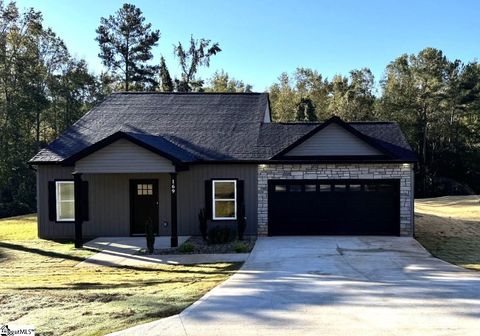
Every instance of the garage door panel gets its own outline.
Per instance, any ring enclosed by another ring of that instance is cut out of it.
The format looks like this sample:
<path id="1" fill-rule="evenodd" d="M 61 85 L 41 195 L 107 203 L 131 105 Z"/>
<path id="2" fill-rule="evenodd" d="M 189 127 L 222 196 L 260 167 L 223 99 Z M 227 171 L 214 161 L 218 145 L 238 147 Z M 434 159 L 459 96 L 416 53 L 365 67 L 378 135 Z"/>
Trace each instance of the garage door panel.
<path id="1" fill-rule="evenodd" d="M 332 234 L 345 235 L 349 234 L 362 235 L 399 235 L 399 184 L 397 180 L 332 180 L 328 181 L 320 180 L 271 180 L 269 184 L 269 235 L 313 235 Z"/>

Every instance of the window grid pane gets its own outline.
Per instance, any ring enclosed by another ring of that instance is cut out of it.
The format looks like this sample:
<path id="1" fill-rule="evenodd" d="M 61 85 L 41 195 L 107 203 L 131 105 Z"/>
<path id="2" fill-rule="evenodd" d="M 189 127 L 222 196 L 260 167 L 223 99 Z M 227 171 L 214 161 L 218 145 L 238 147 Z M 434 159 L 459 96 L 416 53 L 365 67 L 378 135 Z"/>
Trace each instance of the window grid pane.
<path id="1" fill-rule="evenodd" d="M 137 184 L 137 195 L 153 195 L 153 184 Z"/>
<path id="2" fill-rule="evenodd" d="M 331 185 L 329 184 L 320 184 L 319 187 L 319 191 L 322 192 L 330 192 L 331 190 Z"/>
<path id="3" fill-rule="evenodd" d="M 235 202 L 233 201 L 225 201 L 221 200 L 223 201 L 215 201 L 215 217 L 220 218 L 234 218 L 235 216 Z"/>
<path id="4" fill-rule="evenodd" d="M 216 181 L 215 184 L 215 191 L 214 189 L 216 199 L 233 200 L 235 197 L 235 183 L 233 182 L 226 182 Z"/>
<path id="5" fill-rule="evenodd" d="M 302 190 L 302 186 L 300 185 L 290 185 L 289 190 L 291 192 L 301 192 Z"/>

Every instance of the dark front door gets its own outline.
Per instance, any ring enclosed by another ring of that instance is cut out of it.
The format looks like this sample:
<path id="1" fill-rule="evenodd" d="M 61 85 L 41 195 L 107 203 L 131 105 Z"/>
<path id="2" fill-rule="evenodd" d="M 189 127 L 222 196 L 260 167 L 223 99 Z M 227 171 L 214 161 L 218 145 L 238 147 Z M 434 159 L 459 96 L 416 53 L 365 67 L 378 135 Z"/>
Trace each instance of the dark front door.
<path id="1" fill-rule="evenodd" d="M 146 230 L 145 229 L 147 222 L 152 222 L 154 226 L 156 234 L 158 234 L 159 214 L 158 185 L 158 180 L 150 179 L 146 180 L 130 180 L 130 193 L 131 233 L 132 235 L 145 234 Z"/>
<path id="2" fill-rule="evenodd" d="M 331 180 L 327 181 L 317 180 L 274 180 L 269 182 L 269 235 L 399 235 L 399 221 L 400 217 L 399 208 L 399 180 Z"/>

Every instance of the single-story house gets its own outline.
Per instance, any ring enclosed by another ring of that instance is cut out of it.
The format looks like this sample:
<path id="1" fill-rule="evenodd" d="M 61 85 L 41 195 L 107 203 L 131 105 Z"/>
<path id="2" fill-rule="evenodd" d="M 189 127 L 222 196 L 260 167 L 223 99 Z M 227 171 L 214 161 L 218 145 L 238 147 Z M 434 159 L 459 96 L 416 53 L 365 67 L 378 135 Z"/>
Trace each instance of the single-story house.
<path id="1" fill-rule="evenodd" d="M 30 160 L 37 172 L 38 237 L 49 239 L 75 237 L 79 246 L 83 237 L 143 235 L 146 221 L 153 221 L 157 235 L 172 236 L 172 244 L 176 243 L 176 235 L 200 235 L 198 213 L 204 208 L 211 223 L 235 226 L 241 212 L 247 219 L 246 234 L 271 235 L 391 235 L 412 236 L 414 226 L 413 201 L 415 156 L 395 122 L 345 122 L 335 116 L 321 123 L 272 123 L 268 93 L 163 93 L 129 92 L 112 94 L 86 114 L 64 133 Z"/>

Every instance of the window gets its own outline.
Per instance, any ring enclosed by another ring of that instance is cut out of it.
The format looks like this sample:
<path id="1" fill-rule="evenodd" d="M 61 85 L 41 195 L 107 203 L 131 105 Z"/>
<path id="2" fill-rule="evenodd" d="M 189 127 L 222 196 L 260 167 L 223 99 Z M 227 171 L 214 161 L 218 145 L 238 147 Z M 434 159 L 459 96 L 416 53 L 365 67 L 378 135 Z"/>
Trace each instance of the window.
<path id="1" fill-rule="evenodd" d="M 349 189 L 349 190 L 354 192 L 356 191 L 360 191 L 363 189 L 360 187 L 363 187 L 359 184 L 350 184 Z"/>
<path id="2" fill-rule="evenodd" d="M 302 186 L 300 185 L 290 185 L 290 192 L 301 192 L 302 190 Z"/>
<path id="3" fill-rule="evenodd" d="M 153 195 L 153 185 L 151 184 L 137 184 L 137 195 Z"/>
<path id="4" fill-rule="evenodd" d="M 74 181 L 56 181 L 56 220 L 60 222 L 63 221 L 75 221 L 75 212 L 74 189 Z"/>
<path id="5" fill-rule="evenodd" d="M 213 200 L 213 220 L 235 220 L 237 217 L 237 191 L 236 180 L 214 180 L 212 184 Z"/>
<path id="6" fill-rule="evenodd" d="M 305 192 L 315 192 L 316 190 L 316 185 L 314 184 L 306 184 L 305 187 Z"/>
<path id="7" fill-rule="evenodd" d="M 343 191 L 346 191 L 347 188 L 345 184 L 338 184 L 334 185 L 334 191 L 338 192 L 341 191 L 339 192 Z"/>
<path id="8" fill-rule="evenodd" d="M 376 191 L 376 192 L 381 191 L 379 192 L 385 191 L 389 191 L 393 190 L 393 189 L 392 185 L 386 184 L 369 184 L 365 185 L 365 191 L 369 192 Z"/>
<path id="9" fill-rule="evenodd" d="M 331 190 L 331 185 L 329 184 L 320 184 L 319 187 L 319 191 L 322 192 L 330 192 Z"/>

